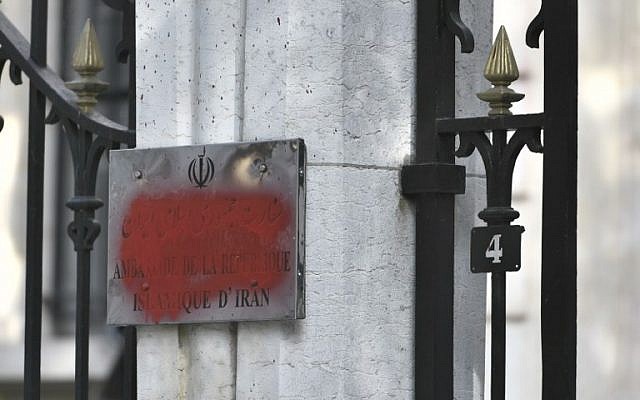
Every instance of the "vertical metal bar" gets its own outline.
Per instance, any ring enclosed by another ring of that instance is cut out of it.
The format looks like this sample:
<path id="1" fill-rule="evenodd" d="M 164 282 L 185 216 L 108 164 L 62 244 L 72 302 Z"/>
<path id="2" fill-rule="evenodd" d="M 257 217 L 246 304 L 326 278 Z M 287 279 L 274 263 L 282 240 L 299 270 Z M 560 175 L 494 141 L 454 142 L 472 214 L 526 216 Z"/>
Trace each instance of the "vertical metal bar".
<path id="1" fill-rule="evenodd" d="M 41 365 L 42 286 L 42 260 L 43 214 L 44 163 L 45 144 L 44 139 L 46 103 L 44 95 L 38 91 L 34 84 L 30 82 L 29 113 L 27 204 L 27 238 L 25 301 L 24 398 L 28 400 L 40 399 Z M 32 4 L 31 27 L 31 57 L 37 64 L 42 66 L 46 65 L 47 39 L 47 24 L 48 0 L 33 0 Z"/>
<path id="2" fill-rule="evenodd" d="M 74 191 L 75 197 L 66 205 L 74 210 L 74 221 L 70 224 L 69 229 L 74 239 L 74 246 L 76 253 L 76 315 L 75 338 L 75 400 L 88 400 L 88 371 L 89 349 L 90 280 L 90 248 L 79 245 L 86 234 L 84 221 L 87 217 L 83 208 L 78 206 L 71 207 L 71 203 L 81 196 L 88 195 L 87 184 L 83 178 L 85 174 L 79 173 L 81 168 L 85 168 L 85 163 L 79 162 L 74 166 L 75 172 Z M 77 152 L 76 156 L 79 160 L 83 160 L 87 157 L 88 139 L 86 132 L 78 131 L 77 136 L 77 147 L 72 147 L 72 151 Z"/>
<path id="3" fill-rule="evenodd" d="M 135 3 L 129 7 L 131 7 L 130 12 L 125 12 L 123 17 L 124 19 L 123 23 L 130 25 L 131 30 L 124 30 L 134 37 L 130 38 L 124 38 L 130 43 L 129 50 L 129 58 L 128 56 L 129 68 L 128 97 L 129 104 L 128 121 L 128 127 L 133 130 L 136 128 L 136 103 L 137 99 L 136 92 L 136 40 L 135 17 Z"/>
<path id="4" fill-rule="evenodd" d="M 454 194 L 427 193 L 419 195 L 416 200 L 416 270 L 415 303 L 415 398 L 431 400 L 453 399 L 453 344 Z M 435 129 L 435 118 L 453 116 L 455 96 L 454 77 L 455 72 L 454 39 L 448 30 L 441 27 L 441 0 L 417 1 L 416 135 L 416 163 L 427 162 L 454 162 L 454 144 L 452 138 L 440 139 Z"/>
<path id="5" fill-rule="evenodd" d="M 496 272 L 492 273 L 491 298 L 492 296 L 491 310 L 491 400 L 505 400 L 505 374 L 506 352 L 506 272 Z"/>
<path id="6" fill-rule="evenodd" d="M 95 210 L 102 206 L 102 201 L 95 197 L 95 180 L 96 171 L 89 168 L 97 168 L 97 163 L 86 162 L 92 141 L 92 133 L 81 131 L 67 132 L 68 135 L 72 135 L 72 151 L 76 152 L 75 177 L 75 196 L 67 202 L 67 206 L 74 211 L 74 219 L 68 228 L 68 232 L 74 243 L 74 248 L 77 254 L 76 309 L 75 344 L 75 400 L 87 400 L 89 387 L 89 341 L 90 319 L 90 278 L 91 270 L 90 259 L 93 243 L 100 231 L 100 226 L 95 219 Z"/>
<path id="7" fill-rule="evenodd" d="M 68 310 L 73 305 L 70 296 L 64 296 L 69 291 L 65 291 L 69 284 L 66 279 L 69 268 L 66 261 L 65 250 L 69 239 L 66 233 L 66 225 L 68 217 L 65 211 L 65 204 L 69 196 L 67 190 L 69 165 L 71 157 L 66 146 L 68 142 L 64 136 L 64 131 L 60 125 L 54 138 L 55 142 L 56 166 L 56 174 L 55 189 L 56 193 L 54 223 L 56 227 L 55 244 L 55 258 L 53 276 L 54 293 L 53 312 L 54 330 L 58 335 L 71 333 L 71 323 Z M 72 54 L 72 41 L 68 40 L 70 36 L 69 32 L 71 24 L 63 22 L 72 14 L 73 6 L 68 0 L 61 3 L 60 13 L 62 17 L 58 22 L 63 27 L 59 53 L 60 59 L 59 67 L 64 79 L 68 68 L 68 64 Z"/>
<path id="8" fill-rule="evenodd" d="M 75 400 L 88 400 L 89 346 L 90 290 L 90 251 L 87 249 L 77 249 L 77 270 L 76 315 L 76 325 L 75 344 L 76 348 L 75 359 Z"/>
<path id="9" fill-rule="evenodd" d="M 47 40 L 48 12 L 48 0 L 33 0 L 32 3 L 31 38 L 31 57 L 39 66 L 45 66 L 47 61 Z"/>
<path id="10" fill-rule="evenodd" d="M 125 347 L 124 360 L 123 399 L 128 400 L 135 400 L 137 397 L 137 334 L 135 326 L 129 326 L 124 328 Z M 130 41 L 128 62 L 129 60 L 129 66 L 128 99 L 129 103 L 128 126 L 131 130 L 136 128 L 136 103 L 137 99 L 136 90 L 136 64 L 135 11 L 135 2 L 130 13 L 123 12 L 124 23 L 130 25 L 130 30 L 124 30 L 124 32 L 128 32 L 133 36 Z"/>
<path id="11" fill-rule="evenodd" d="M 124 328 L 125 347 L 124 352 L 124 368 L 123 391 L 123 399 L 128 400 L 135 400 L 137 396 L 137 339 L 136 328 L 133 326 L 129 326 Z"/>
<path id="12" fill-rule="evenodd" d="M 506 351 L 506 272 L 493 272 L 491 278 L 491 369 L 491 400 L 505 400 Z M 496 171 L 488 175 L 487 190 L 487 209 L 493 208 L 510 207 L 511 203 L 511 185 L 506 185 L 503 174 Z M 492 152 L 494 160 L 502 160 L 507 143 L 507 130 L 493 130 L 492 135 Z M 511 224 L 508 220 L 499 217 L 495 219 L 491 218 L 486 219 L 488 226 L 502 226 Z M 497 170 L 505 166 L 499 165 Z"/>
<path id="13" fill-rule="evenodd" d="M 548 0 L 543 2 L 545 41 L 545 139 L 543 189 L 542 288 L 542 327 L 543 400 L 571 400 L 576 398 L 576 240 L 577 166 L 577 57 L 578 41 L 577 18 L 577 0 Z"/>
<path id="14" fill-rule="evenodd" d="M 75 347 L 75 400 L 87 400 L 89 387 L 89 343 L 90 321 L 90 297 L 91 253 L 94 241 L 100 233 L 100 224 L 94 219 L 96 210 L 103 205 L 102 201 L 95 197 L 95 183 L 97 171 L 97 160 L 88 160 L 90 147 L 92 143 L 92 133 L 80 130 L 66 133 L 73 135 L 72 141 L 72 151 L 76 152 L 75 177 L 75 195 L 66 205 L 74 211 L 74 219 L 68 228 L 68 232 L 74 242 L 74 247 L 77 254 L 77 267 Z M 100 158 L 100 154 L 94 156 Z"/>
<path id="15" fill-rule="evenodd" d="M 416 45 L 417 49 L 416 82 L 416 163 L 427 162 L 454 162 L 454 139 L 450 137 L 442 137 L 437 134 L 435 127 L 435 118 L 453 117 L 455 110 L 455 49 L 454 36 L 442 25 L 441 5 L 439 0 L 429 0 L 417 2 L 417 30 Z"/>

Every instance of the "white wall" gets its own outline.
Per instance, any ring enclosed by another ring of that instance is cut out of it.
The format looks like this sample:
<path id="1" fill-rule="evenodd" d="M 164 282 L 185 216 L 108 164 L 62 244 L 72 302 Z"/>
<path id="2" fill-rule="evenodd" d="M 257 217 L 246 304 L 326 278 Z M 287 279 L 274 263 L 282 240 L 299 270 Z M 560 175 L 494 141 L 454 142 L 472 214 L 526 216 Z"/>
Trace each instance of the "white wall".
<path id="1" fill-rule="evenodd" d="M 139 398 L 144 399 L 413 399 L 413 347 L 414 217 L 412 204 L 400 195 L 399 170 L 411 158 L 414 114 L 415 1 L 371 0 L 177 0 L 173 2 L 137 0 L 138 95 L 138 144 L 140 148 L 196 143 L 303 137 L 308 147 L 307 192 L 307 319 L 296 321 L 205 325 L 140 327 L 138 353 Z M 482 276 L 470 276 L 466 264 L 469 230 L 484 198 L 483 173 L 475 159 L 469 167 L 468 194 L 459 198 L 456 294 L 456 396 L 460 399 L 482 398 L 485 281 Z M 463 2 L 465 17 L 475 31 L 481 54 L 460 57 L 459 111 L 467 115 L 485 112 L 471 94 L 485 87 L 480 78 L 491 30 L 489 1 L 475 2 L 475 8 Z"/>

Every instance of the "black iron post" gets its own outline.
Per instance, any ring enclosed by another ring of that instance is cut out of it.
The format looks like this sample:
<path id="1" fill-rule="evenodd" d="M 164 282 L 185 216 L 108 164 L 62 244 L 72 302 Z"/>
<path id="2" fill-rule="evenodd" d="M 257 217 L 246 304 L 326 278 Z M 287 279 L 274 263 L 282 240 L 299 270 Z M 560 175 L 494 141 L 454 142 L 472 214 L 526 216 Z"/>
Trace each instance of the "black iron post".
<path id="1" fill-rule="evenodd" d="M 415 364 L 415 399 L 449 399 L 453 397 L 453 278 L 454 208 L 454 193 L 424 193 L 416 197 L 416 244 L 416 253 Z M 446 30 L 439 29 L 441 10 L 439 1 L 417 2 L 417 61 L 416 94 L 417 109 L 416 124 L 416 163 L 453 163 L 454 143 L 445 139 L 441 141 L 434 130 L 436 117 L 452 116 L 454 109 L 454 78 L 455 64 L 453 35 Z"/>
<path id="2" fill-rule="evenodd" d="M 42 273 L 43 207 L 45 132 L 45 112 L 46 102 L 44 94 L 40 92 L 36 84 L 30 81 L 29 90 L 29 122 L 27 200 L 27 238 L 25 302 L 25 348 L 24 371 L 24 398 L 28 400 L 38 400 L 40 396 L 41 370 L 41 335 L 42 313 Z M 47 26 L 48 0 L 33 0 L 32 5 L 31 32 L 31 58 L 37 66 L 46 66 L 47 58 Z"/>
<path id="3" fill-rule="evenodd" d="M 578 24 L 577 19 L 577 0 L 545 0 L 543 5 L 545 40 L 545 147 L 543 185 L 542 295 L 542 328 L 543 400 L 572 400 L 576 398 L 576 337 L 577 289 L 576 285 L 577 267 L 576 245 L 577 155 Z"/>
<path id="4" fill-rule="evenodd" d="M 85 171 L 76 171 L 75 196 L 67 202 L 67 206 L 74 211 L 74 219 L 68 227 L 68 234 L 73 240 L 77 263 L 76 312 L 75 342 L 76 346 L 75 363 L 75 400 L 88 400 L 89 366 L 90 276 L 90 257 L 94 242 L 100 232 L 100 225 L 94 218 L 96 209 L 100 208 L 103 204 L 101 200 L 95 198 L 95 180 L 92 184 L 83 177 Z"/>
<path id="5" fill-rule="evenodd" d="M 449 399 L 453 398 L 453 338 L 454 236 L 454 196 L 464 192 L 464 167 L 454 165 L 455 142 L 453 137 L 438 135 L 436 128 L 436 118 L 453 117 L 455 110 L 455 49 L 454 34 L 459 37 L 464 52 L 471 52 L 473 48 L 473 36 L 460 20 L 458 0 L 430 0 L 417 2 L 417 34 L 415 163 L 404 167 L 402 173 L 403 194 L 415 198 L 416 215 L 415 351 L 415 398 L 432 400 Z"/>
<path id="6" fill-rule="evenodd" d="M 119 54 L 118 60 L 123 63 L 128 62 L 129 71 L 128 94 L 129 107 L 128 114 L 128 127 L 132 130 L 136 130 L 136 104 L 137 100 L 136 91 L 136 40 L 135 17 L 135 2 L 129 2 L 125 0 L 120 2 L 120 9 L 123 13 L 123 38 L 121 44 L 118 46 Z M 123 328 L 123 333 L 125 342 L 123 355 L 124 359 L 123 399 L 128 400 L 135 400 L 137 397 L 137 332 L 135 326 L 128 326 Z"/>
<path id="7" fill-rule="evenodd" d="M 95 197 L 95 185 L 99 156 L 92 161 L 88 159 L 92 142 L 92 134 L 88 132 L 79 132 L 69 124 L 65 124 L 65 132 L 69 137 L 71 149 L 74 154 L 74 174 L 75 182 L 74 197 L 67 202 L 67 206 L 74 211 L 74 218 L 68 227 L 68 233 L 74 243 L 77 263 L 76 310 L 75 345 L 75 400 L 87 400 L 89 387 L 89 364 L 90 292 L 90 257 L 94 242 L 100 232 L 100 224 L 94 219 L 96 210 L 103 205 L 102 201 Z"/>
<path id="8" fill-rule="evenodd" d="M 506 272 L 493 272 L 491 278 L 491 400 L 505 399 L 505 365 L 506 361 L 505 348 L 506 318 Z M 510 197 L 511 187 L 509 186 L 507 193 L 497 185 L 490 190 L 488 186 L 493 186 L 498 182 L 487 182 L 488 207 L 481 216 L 489 226 L 509 225 L 512 220 L 510 215 L 499 209 L 511 205 L 505 197 Z M 506 144 L 506 130 L 495 130 L 493 134 L 493 149 L 499 160 Z M 494 210 L 497 212 L 488 212 Z"/>
<path id="9" fill-rule="evenodd" d="M 74 197 L 67 202 L 67 206 L 74 211 L 74 220 L 68 225 L 68 233 L 73 241 L 77 257 L 76 314 L 75 341 L 75 400 L 88 400 L 89 382 L 89 352 L 91 251 L 95 240 L 100 232 L 100 224 L 95 219 L 95 210 L 102 206 L 103 202 L 95 196 L 95 191 L 98 167 L 103 153 L 112 146 L 112 142 L 95 135 L 90 131 L 83 129 L 69 119 L 62 118 L 61 122 L 69 143 L 73 158 L 74 174 Z M 108 85 L 95 77 L 105 66 L 98 46 L 96 33 L 91 21 L 87 20 L 73 57 L 73 68 L 81 75 L 79 79 L 65 84 L 78 95 L 77 104 L 83 113 L 91 114 L 97 101 L 98 94 L 105 90 Z"/>
<path id="10" fill-rule="evenodd" d="M 102 0 L 108 6 L 122 13 L 123 18 L 122 23 L 122 39 L 118 44 L 116 49 L 117 61 L 124 64 L 128 63 L 129 70 L 128 83 L 128 127 L 133 131 L 136 125 L 136 44 L 135 19 L 135 1 L 129 0 Z M 127 326 L 122 328 L 121 332 L 124 338 L 122 384 L 122 398 L 126 400 L 135 400 L 137 396 L 137 335 L 135 326 Z"/>

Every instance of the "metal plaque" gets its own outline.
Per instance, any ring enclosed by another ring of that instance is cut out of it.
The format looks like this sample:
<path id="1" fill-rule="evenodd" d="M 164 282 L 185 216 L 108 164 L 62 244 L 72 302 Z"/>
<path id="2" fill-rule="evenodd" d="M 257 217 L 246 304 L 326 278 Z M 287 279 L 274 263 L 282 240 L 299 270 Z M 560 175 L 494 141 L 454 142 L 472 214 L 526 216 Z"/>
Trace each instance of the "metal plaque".
<path id="1" fill-rule="evenodd" d="M 304 294 L 305 148 L 302 139 L 111 151 L 110 156 L 108 278 L 108 323 L 118 325 L 290 319 L 305 318 Z"/>
<path id="2" fill-rule="evenodd" d="M 510 271 L 518 271 L 521 267 L 521 236 L 525 229 L 521 226 L 515 225 L 503 226 L 476 227 L 472 229 L 471 238 L 471 271 L 475 273 L 503 272 Z"/>

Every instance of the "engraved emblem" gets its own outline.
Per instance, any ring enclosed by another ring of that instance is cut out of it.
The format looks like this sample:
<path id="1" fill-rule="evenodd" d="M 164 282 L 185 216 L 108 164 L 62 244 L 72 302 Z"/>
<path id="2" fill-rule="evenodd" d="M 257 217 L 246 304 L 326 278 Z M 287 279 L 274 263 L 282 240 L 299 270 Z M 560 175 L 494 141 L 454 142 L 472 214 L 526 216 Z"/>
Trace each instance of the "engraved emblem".
<path id="1" fill-rule="evenodd" d="M 205 157 L 206 153 L 205 147 L 203 147 L 203 152 L 191 161 L 188 168 L 188 173 L 189 181 L 197 187 L 202 188 L 206 187 L 212 180 L 214 175 L 214 165 L 213 160 L 209 157 Z"/>

